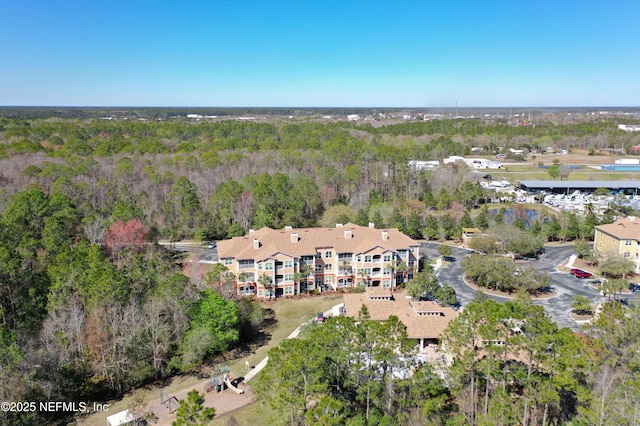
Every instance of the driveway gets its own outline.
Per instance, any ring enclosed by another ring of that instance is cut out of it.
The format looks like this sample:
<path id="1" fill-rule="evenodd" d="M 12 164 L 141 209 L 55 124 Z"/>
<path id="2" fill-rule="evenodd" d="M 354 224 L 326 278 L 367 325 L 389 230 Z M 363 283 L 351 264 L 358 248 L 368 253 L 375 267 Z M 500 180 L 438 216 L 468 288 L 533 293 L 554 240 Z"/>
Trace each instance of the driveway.
<path id="1" fill-rule="evenodd" d="M 545 246 L 545 252 L 539 259 L 522 263 L 533 266 L 538 272 L 548 273 L 553 282 L 553 290 L 555 294 L 552 298 L 534 300 L 535 304 L 543 306 L 548 315 L 557 323 L 560 328 L 567 327 L 578 332 L 581 326 L 570 318 L 571 304 L 576 295 L 582 295 L 595 302 L 600 302 L 602 298 L 598 291 L 588 285 L 593 279 L 578 279 L 568 273 L 558 271 L 555 266 L 567 262 L 568 258 L 574 253 L 573 246 Z M 456 291 L 458 299 L 462 306 L 466 305 L 472 301 L 477 291 L 466 285 L 462 279 L 461 260 L 473 251 L 467 249 L 453 248 L 453 261 L 438 270 L 436 275 L 441 283 L 451 285 Z M 437 249 L 440 244 L 431 242 L 422 242 L 421 249 L 431 258 L 438 257 Z M 502 302 L 508 298 L 486 294 L 489 298 Z M 622 296 L 627 299 L 634 298 L 636 294 Z"/>

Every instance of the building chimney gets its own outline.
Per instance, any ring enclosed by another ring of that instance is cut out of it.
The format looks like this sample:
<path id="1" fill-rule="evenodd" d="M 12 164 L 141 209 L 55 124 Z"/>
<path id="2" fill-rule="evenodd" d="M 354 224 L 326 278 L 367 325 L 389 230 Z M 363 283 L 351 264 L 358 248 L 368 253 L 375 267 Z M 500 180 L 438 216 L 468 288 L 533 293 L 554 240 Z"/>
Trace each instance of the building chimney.
<path id="1" fill-rule="evenodd" d="M 381 236 L 383 241 L 387 241 L 389 237 L 388 235 L 388 231 L 387 230 L 383 230 L 382 232 L 381 230 Z"/>
<path id="2" fill-rule="evenodd" d="M 250 228 L 249 231 L 249 235 L 254 235 L 255 231 L 254 229 Z"/>
<path id="3" fill-rule="evenodd" d="M 635 220 L 635 216 L 629 216 L 628 218 L 630 222 L 634 222 Z"/>
<path id="4" fill-rule="evenodd" d="M 344 238 L 347 239 L 351 239 L 353 237 L 352 232 L 351 230 L 345 230 L 344 233 Z"/>
<path id="5" fill-rule="evenodd" d="M 290 231 L 292 230 L 292 226 L 288 225 L 286 226 L 285 227 L 285 231 Z"/>
<path id="6" fill-rule="evenodd" d="M 336 223 L 336 228 L 342 228 L 344 225 L 341 223 Z"/>
<path id="7" fill-rule="evenodd" d="M 299 239 L 298 234 L 296 233 L 291 233 L 290 238 L 291 236 L 291 242 L 293 243 L 297 243 Z"/>
<path id="8" fill-rule="evenodd" d="M 373 222 L 369 222 L 368 225 L 369 228 L 375 228 L 375 224 Z"/>
<path id="9" fill-rule="evenodd" d="M 258 239 L 256 238 L 254 238 L 253 243 L 254 249 L 259 249 L 260 245 L 260 243 Z"/>

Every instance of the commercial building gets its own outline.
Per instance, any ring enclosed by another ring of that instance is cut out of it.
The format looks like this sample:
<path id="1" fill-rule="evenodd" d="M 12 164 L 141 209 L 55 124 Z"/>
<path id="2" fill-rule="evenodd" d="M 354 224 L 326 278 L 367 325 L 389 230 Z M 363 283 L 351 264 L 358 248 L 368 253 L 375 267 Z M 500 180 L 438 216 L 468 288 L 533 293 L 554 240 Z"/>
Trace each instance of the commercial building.
<path id="1" fill-rule="evenodd" d="M 601 256 L 607 256 L 616 255 L 631 261 L 634 263 L 636 273 L 640 272 L 640 221 L 636 218 L 632 216 L 620 219 L 611 224 L 601 225 L 595 227 L 594 249 L 599 252 Z"/>
<path id="2" fill-rule="evenodd" d="M 347 288 L 360 284 L 366 287 L 378 287 L 392 288 L 408 279 L 412 278 L 418 267 L 420 244 L 396 229 L 376 229 L 373 223 L 363 227 L 348 222 L 347 224 L 337 224 L 335 228 L 310 228 L 296 229 L 289 227 L 277 230 L 265 227 L 259 230 L 250 230 L 248 235 L 218 242 L 218 261 L 227 267 L 227 274 L 235 279 L 237 295 L 255 294 L 260 298 L 280 297 L 297 294 L 302 291 Z"/>
<path id="3" fill-rule="evenodd" d="M 568 194 L 576 190 L 580 191 L 591 192 L 598 188 L 606 188 L 610 190 L 622 191 L 630 195 L 637 195 L 640 185 L 640 181 L 622 180 L 616 181 L 604 180 L 582 181 L 566 181 L 544 180 L 522 180 L 517 184 L 523 189 L 527 191 L 542 191 Z"/>

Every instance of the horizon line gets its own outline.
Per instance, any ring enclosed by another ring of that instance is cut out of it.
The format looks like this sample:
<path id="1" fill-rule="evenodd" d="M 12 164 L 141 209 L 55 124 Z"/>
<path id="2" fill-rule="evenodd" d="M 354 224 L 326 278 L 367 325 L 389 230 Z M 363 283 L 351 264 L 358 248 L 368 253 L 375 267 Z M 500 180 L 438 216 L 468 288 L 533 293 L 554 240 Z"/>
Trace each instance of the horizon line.
<path id="1" fill-rule="evenodd" d="M 246 109 L 250 108 L 257 109 L 348 109 L 442 109 L 462 110 L 466 109 L 517 108 L 545 109 L 564 108 L 574 108 L 595 109 L 599 108 L 612 109 L 616 108 L 625 109 L 640 109 L 640 105 L 629 106 L 621 105 L 594 105 L 540 106 L 532 106 L 528 105 L 518 106 L 513 105 L 495 106 L 298 106 L 294 105 L 286 106 L 213 106 L 171 105 L 157 106 L 134 105 L 0 105 L 0 108 L 150 108 L 205 108 Z"/>

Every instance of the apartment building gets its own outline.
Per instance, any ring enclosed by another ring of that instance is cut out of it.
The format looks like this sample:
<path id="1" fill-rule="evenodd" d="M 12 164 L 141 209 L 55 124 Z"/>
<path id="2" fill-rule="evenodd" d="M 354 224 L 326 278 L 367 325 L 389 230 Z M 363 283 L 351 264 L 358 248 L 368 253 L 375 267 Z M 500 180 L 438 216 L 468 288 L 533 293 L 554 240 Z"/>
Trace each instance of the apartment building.
<path id="1" fill-rule="evenodd" d="M 635 264 L 635 269 L 636 273 L 640 272 L 640 221 L 631 215 L 630 217 L 620 219 L 611 224 L 595 226 L 594 248 L 603 256 L 617 255 L 631 261 Z"/>
<path id="2" fill-rule="evenodd" d="M 291 227 L 276 230 L 269 228 L 250 230 L 249 235 L 218 242 L 218 261 L 227 267 L 229 275 L 235 277 L 237 294 L 242 295 L 256 294 L 260 299 L 298 294 L 303 291 L 347 288 L 357 285 L 392 288 L 413 277 L 417 270 L 420 256 L 419 243 L 395 229 L 376 229 L 373 223 L 363 227 L 348 222 L 347 224 L 337 224 L 335 228 L 309 228 L 295 229 Z"/>

